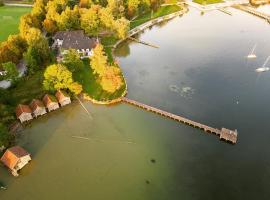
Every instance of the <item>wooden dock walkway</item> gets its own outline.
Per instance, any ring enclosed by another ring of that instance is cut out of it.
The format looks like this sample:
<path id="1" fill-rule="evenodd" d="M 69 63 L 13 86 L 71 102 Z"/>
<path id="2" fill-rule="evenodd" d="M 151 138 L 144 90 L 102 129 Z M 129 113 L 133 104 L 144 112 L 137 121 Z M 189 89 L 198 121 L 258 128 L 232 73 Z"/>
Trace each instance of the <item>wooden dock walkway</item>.
<path id="1" fill-rule="evenodd" d="M 122 97 L 122 101 L 129 104 L 136 106 L 150 112 L 152 112 L 160 115 L 174 120 L 194 127 L 194 128 L 198 128 L 206 132 L 208 132 L 216 135 L 219 136 L 220 139 L 235 144 L 237 140 L 237 134 L 238 136 L 237 130 L 233 131 L 225 128 L 222 128 L 221 130 L 196 122 L 180 116 L 161 110 L 145 104 L 138 102 L 134 100 L 129 99 L 125 97 Z"/>
<path id="2" fill-rule="evenodd" d="M 238 6 L 233 6 L 236 8 L 244 11 L 259 17 L 266 20 L 270 23 L 270 16 L 266 14 L 260 12 L 250 7 L 241 5 L 236 5 Z"/>
<path id="3" fill-rule="evenodd" d="M 132 37 L 127 38 L 138 43 L 145 44 L 143 45 L 149 46 L 155 48 L 159 48 L 159 46 L 152 44 L 151 44 L 147 42 L 142 41 Z"/>

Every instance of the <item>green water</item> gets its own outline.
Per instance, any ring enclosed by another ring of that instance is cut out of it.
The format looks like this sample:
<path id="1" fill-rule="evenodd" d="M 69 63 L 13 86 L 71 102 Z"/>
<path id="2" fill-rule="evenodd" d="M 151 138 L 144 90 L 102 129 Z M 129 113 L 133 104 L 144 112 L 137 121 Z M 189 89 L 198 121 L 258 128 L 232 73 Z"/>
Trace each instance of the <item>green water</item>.
<path id="1" fill-rule="evenodd" d="M 75 102 L 71 105 L 36 120 L 21 135 L 17 142 L 32 153 L 33 161 L 21 171 L 21 175 L 17 178 L 12 177 L 5 168 L 0 167 L 0 178 L 9 188 L 5 191 L 0 191 L 0 200 L 86 199 L 103 200 L 113 199 L 118 200 L 149 200 L 186 199 L 190 200 L 209 199 L 269 199 L 270 157 L 269 143 L 270 139 L 269 131 L 270 73 L 257 74 L 253 71 L 263 63 L 270 51 L 270 29 L 268 23 L 243 12 L 232 10 L 234 16 L 229 16 L 221 12 L 213 11 L 201 16 L 198 11 L 191 9 L 188 14 L 146 31 L 140 35 L 140 39 L 161 46 L 157 49 L 134 43 L 123 44 L 116 52 L 127 80 L 129 91 L 128 97 L 218 128 L 225 127 L 233 129 L 237 128 L 239 132 L 238 142 L 235 146 L 219 141 L 217 137 L 151 113 L 146 112 L 129 105 L 121 104 L 114 106 L 98 106 L 84 102 L 91 115 L 87 114 L 79 104 Z M 248 61 L 245 57 L 256 42 L 258 47 L 256 51 L 258 59 Z M 88 139 L 74 138 L 73 136 L 83 137 Z"/>

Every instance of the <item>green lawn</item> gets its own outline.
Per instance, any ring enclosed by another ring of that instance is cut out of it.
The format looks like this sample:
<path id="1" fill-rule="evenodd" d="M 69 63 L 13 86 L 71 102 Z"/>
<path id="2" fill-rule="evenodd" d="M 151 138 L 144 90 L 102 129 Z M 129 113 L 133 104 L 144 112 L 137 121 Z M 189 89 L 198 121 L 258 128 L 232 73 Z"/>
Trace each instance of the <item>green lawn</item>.
<path id="1" fill-rule="evenodd" d="M 114 93 L 109 93 L 103 90 L 101 86 L 98 82 L 98 79 L 96 75 L 94 75 L 92 70 L 89 64 L 89 60 L 85 58 L 84 63 L 84 68 L 81 70 L 74 73 L 73 76 L 74 80 L 79 82 L 83 87 L 83 92 L 87 94 L 92 98 L 99 101 L 103 101 L 112 100 L 121 96 L 125 90 L 125 85 L 122 86 L 119 90 Z"/>
<path id="2" fill-rule="evenodd" d="M 43 89 L 42 83 L 43 81 L 43 71 L 38 71 L 33 75 L 25 77 L 18 83 L 16 87 L 8 89 L 9 90 L 1 90 L 0 93 L 0 122 L 7 124 L 11 122 L 11 121 L 15 119 L 15 109 L 18 104 L 28 104 L 33 100 L 31 99 L 37 98 L 41 99 L 46 92 Z"/>
<path id="3" fill-rule="evenodd" d="M 153 12 L 153 16 L 151 13 L 152 12 L 148 12 L 142 15 L 135 19 L 136 20 L 131 21 L 130 25 L 130 29 L 132 29 L 150 20 L 151 19 L 154 19 L 159 17 L 173 13 L 178 11 L 182 8 L 176 5 L 170 5 L 168 6 L 164 6 L 160 7 L 157 11 Z M 151 14 L 152 16 L 152 18 L 151 18 Z"/>
<path id="4" fill-rule="evenodd" d="M 210 4 L 221 3 L 224 1 L 222 0 L 193 0 L 193 2 L 204 5 Z"/>
<path id="5" fill-rule="evenodd" d="M 0 42 L 6 40 L 10 34 L 14 34 L 18 33 L 18 28 L 20 16 L 21 16 L 31 11 L 31 8 L 21 7 L 16 7 L 6 6 L 2 6 L 4 7 L 0 7 Z"/>

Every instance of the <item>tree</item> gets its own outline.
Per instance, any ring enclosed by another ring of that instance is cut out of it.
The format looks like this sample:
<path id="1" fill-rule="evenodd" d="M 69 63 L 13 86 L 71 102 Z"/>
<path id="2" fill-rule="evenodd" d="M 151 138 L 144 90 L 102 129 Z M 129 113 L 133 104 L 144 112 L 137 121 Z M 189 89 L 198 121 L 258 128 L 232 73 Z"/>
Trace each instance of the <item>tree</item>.
<path id="1" fill-rule="evenodd" d="M 122 79 L 120 75 L 120 69 L 117 67 L 113 65 L 112 66 L 108 64 L 107 57 L 104 52 L 103 47 L 100 43 L 94 48 L 93 52 L 93 56 L 91 58 L 91 68 L 93 69 L 94 73 L 98 75 L 100 79 L 100 84 L 105 91 L 112 93 L 119 89 L 122 85 L 123 83 Z"/>
<path id="2" fill-rule="evenodd" d="M 11 61 L 12 62 L 16 64 L 20 62 L 19 61 L 22 57 L 23 53 L 26 49 L 26 42 L 18 35 L 12 35 L 10 36 L 9 36 L 7 41 L 2 42 L 0 45 L 0 63 L 3 63 Z"/>
<path id="3" fill-rule="evenodd" d="M 91 58 L 91 67 L 93 70 L 94 74 L 96 74 L 102 76 L 105 72 L 107 64 L 107 57 L 104 52 L 103 47 L 101 44 L 97 44 L 95 48 L 93 50 L 93 54 Z"/>
<path id="4" fill-rule="evenodd" d="M 18 80 L 19 74 L 18 70 L 15 64 L 11 62 L 6 62 L 8 63 L 4 63 L 2 64 L 3 68 L 6 72 L 5 78 L 8 80 L 11 80 L 12 83 L 16 82 Z"/>
<path id="5" fill-rule="evenodd" d="M 12 139 L 12 138 L 11 134 L 9 134 L 7 129 L 1 122 L 0 125 L 0 148 L 5 147 L 5 148 L 8 147 Z"/>
<path id="6" fill-rule="evenodd" d="M 51 55 L 47 39 L 42 35 L 39 36 L 41 37 L 34 37 L 36 38 L 32 40 L 31 38 L 29 41 L 29 46 L 27 50 L 24 55 L 28 68 L 28 69 L 30 73 L 34 73 L 37 69 L 38 70 L 50 62 L 51 62 L 52 58 L 52 53 Z"/>
<path id="7" fill-rule="evenodd" d="M 63 63 L 64 63 L 71 72 L 75 72 L 76 70 L 80 70 L 82 69 L 84 64 L 83 63 L 78 52 L 77 51 L 73 49 L 69 49 L 67 53 L 67 54 L 64 55 Z"/>
<path id="8" fill-rule="evenodd" d="M 129 18 L 130 16 L 130 18 L 134 16 L 138 11 L 139 3 L 140 5 L 140 0 L 128 0 L 127 3 L 127 14 Z"/>
<path id="9" fill-rule="evenodd" d="M 0 0 L 0 7 L 3 6 L 4 6 L 4 4 L 3 0 Z"/>
<path id="10" fill-rule="evenodd" d="M 75 94 L 79 94 L 82 90 L 82 85 L 81 87 L 79 83 L 73 81 L 72 77 L 72 73 L 68 70 L 66 66 L 62 64 L 54 64 L 47 67 L 44 74 L 44 78 L 43 85 L 46 90 L 49 90 L 54 91 L 60 89 L 68 89 Z"/>
<path id="11" fill-rule="evenodd" d="M 76 6 L 72 9 L 69 8 L 71 7 L 66 7 L 66 8 L 61 14 L 57 22 L 57 25 L 60 30 L 68 30 L 75 29 L 75 30 L 80 28 L 80 16 L 78 6 Z"/>
<path id="12" fill-rule="evenodd" d="M 121 39 L 123 39 L 128 35 L 129 27 L 130 24 L 128 20 L 123 17 L 119 19 L 114 22 L 114 28 L 117 34 L 117 37 Z"/>
<path id="13" fill-rule="evenodd" d="M 38 19 L 40 23 L 45 19 L 46 10 L 45 9 L 45 4 L 44 0 L 35 0 L 35 4 L 34 2 L 33 7 L 31 12 L 32 16 L 34 16 Z"/>
<path id="14" fill-rule="evenodd" d="M 84 30 L 86 34 L 91 35 L 98 35 L 100 27 L 100 21 L 98 15 L 98 9 L 100 9 L 96 6 L 91 6 L 91 8 L 87 9 L 82 9 L 81 13 L 81 17 L 80 20 L 82 29 Z"/>
<path id="15" fill-rule="evenodd" d="M 123 81 L 120 75 L 120 69 L 118 67 L 114 66 L 111 66 L 107 67 L 105 72 L 103 76 L 101 77 L 101 81 L 100 83 L 103 89 L 104 90 L 110 93 L 112 93 L 118 90 L 123 85 Z"/>
<path id="16" fill-rule="evenodd" d="M 80 0 L 79 5 L 80 8 L 88 8 L 93 4 L 92 0 Z"/>
<path id="17" fill-rule="evenodd" d="M 82 88 L 82 84 L 81 86 L 78 82 L 74 82 L 69 86 L 69 90 L 76 95 L 80 94 L 81 93 L 83 89 Z"/>
<path id="18" fill-rule="evenodd" d="M 49 33 L 52 34 L 56 32 L 58 28 L 57 29 L 56 22 L 50 19 L 46 19 L 42 22 L 44 23 L 42 24 L 44 29 Z"/>

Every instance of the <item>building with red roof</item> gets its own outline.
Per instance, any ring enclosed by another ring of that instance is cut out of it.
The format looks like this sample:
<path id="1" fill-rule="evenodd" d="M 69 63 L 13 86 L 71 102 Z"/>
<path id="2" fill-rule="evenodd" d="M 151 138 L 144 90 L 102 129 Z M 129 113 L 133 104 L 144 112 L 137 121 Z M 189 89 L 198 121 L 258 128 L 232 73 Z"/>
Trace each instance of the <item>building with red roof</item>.
<path id="1" fill-rule="evenodd" d="M 57 99 L 61 106 L 64 106 L 71 103 L 71 99 L 64 91 L 58 90 L 55 95 Z"/>
<path id="2" fill-rule="evenodd" d="M 32 115 L 32 111 L 30 107 L 27 105 L 25 105 L 19 104 L 16 109 L 16 115 L 17 117 L 20 121 L 22 123 L 26 121 L 29 121 L 33 119 Z"/>
<path id="3" fill-rule="evenodd" d="M 18 171 L 24 167 L 31 159 L 30 152 L 29 154 L 26 150 L 19 146 L 15 146 L 6 150 L 2 157 L 1 158 L 1 162 L 7 167 L 8 167 L 11 172 L 14 176 L 19 176 Z"/>
<path id="4" fill-rule="evenodd" d="M 32 112 L 35 118 L 36 117 L 43 115 L 47 113 L 46 109 L 42 101 L 35 99 L 33 100 L 32 101 L 30 105 L 31 110 L 32 108 Z"/>
<path id="5" fill-rule="evenodd" d="M 55 110 L 59 108 L 59 105 L 57 100 L 55 96 L 46 94 L 43 98 L 43 102 L 45 106 L 48 110 L 49 112 Z"/>

